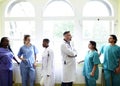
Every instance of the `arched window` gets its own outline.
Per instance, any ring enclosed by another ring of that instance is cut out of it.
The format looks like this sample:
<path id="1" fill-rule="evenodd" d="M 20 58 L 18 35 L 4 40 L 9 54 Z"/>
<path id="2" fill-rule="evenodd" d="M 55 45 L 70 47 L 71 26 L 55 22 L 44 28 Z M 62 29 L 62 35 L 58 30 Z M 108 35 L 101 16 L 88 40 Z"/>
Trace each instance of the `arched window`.
<path id="1" fill-rule="evenodd" d="M 102 16 L 103 17 L 107 16 L 105 17 L 109 16 L 112 16 L 113 15 L 112 10 L 112 9 L 109 5 L 108 3 L 101 1 L 96 1 L 98 0 L 94 1 L 91 1 L 86 4 L 83 10 L 83 16 L 90 17 L 98 17 L 96 16 L 101 17 Z"/>
<path id="2" fill-rule="evenodd" d="M 72 35 L 73 34 L 75 29 L 73 28 L 75 28 L 74 21 L 74 12 L 71 5 L 68 2 L 60 0 L 57 0 L 53 1 L 49 3 L 48 4 L 45 9 L 43 15 L 43 38 L 49 38 L 51 41 L 52 45 L 55 45 L 51 47 L 53 48 L 55 55 L 54 57 L 55 61 L 55 71 L 58 71 L 55 73 L 60 73 L 61 69 L 60 67 L 61 65 L 60 66 L 61 62 L 61 53 L 60 49 L 61 43 L 63 40 L 63 32 L 67 30 L 71 31 Z M 59 81 L 60 76 L 55 77 L 58 78 Z M 62 75 L 60 74 L 55 74 L 58 75 Z"/>
<path id="3" fill-rule="evenodd" d="M 21 0 L 21 1 L 19 0 L 15 0 L 17 1 L 11 2 L 10 3 L 7 7 L 5 11 L 5 35 L 9 37 L 10 37 L 13 49 L 16 55 L 20 46 L 21 44 L 22 46 L 23 41 L 23 37 L 25 34 L 29 34 L 32 35 L 33 39 L 35 38 L 35 24 L 34 17 L 35 15 L 34 8 L 30 2 L 26 2 Z"/>
<path id="4" fill-rule="evenodd" d="M 43 15 L 46 17 L 50 16 L 48 17 L 52 16 L 50 17 L 54 16 L 52 17 L 59 16 L 74 16 L 74 13 L 71 6 L 69 6 L 71 5 L 64 1 L 56 1 L 49 3 L 49 6 L 48 4 L 45 10 Z"/>
<path id="5" fill-rule="evenodd" d="M 57 40 L 57 38 L 59 42 L 59 38 L 61 40 L 63 36 L 62 35 L 64 31 L 69 30 L 73 33 L 74 27 L 74 21 L 73 16 L 74 18 L 74 13 L 72 7 L 67 2 L 63 1 L 59 0 L 61 1 L 53 1 L 48 4 L 45 9 L 43 15 L 44 19 L 43 23 L 43 27 L 44 33 L 43 31 L 44 35 L 43 33 L 44 36 L 42 37 L 47 37 L 51 39 Z"/>
<path id="6" fill-rule="evenodd" d="M 82 31 L 84 32 L 82 32 L 84 43 L 82 44 L 85 44 L 84 46 L 86 46 L 86 43 L 88 43 L 89 40 L 93 40 L 97 42 L 97 44 L 98 50 L 103 44 L 108 42 L 108 36 L 112 33 L 114 33 L 113 26 L 114 24 L 113 19 L 114 21 L 113 17 L 114 15 L 113 13 L 112 6 L 108 3 L 104 1 L 96 0 L 93 1 L 91 1 L 86 4 L 83 9 L 83 19 L 82 24 L 83 22 L 82 29 L 83 27 Z"/>
<path id="7" fill-rule="evenodd" d="M 53 1 L 48 4 L 45 9 L 43 15 L 44 19 L 43 23 L 44 33 L 45 31 L 44 36 L 55 38 L 54 37 L 62 38 L 60 37 L 62 37 L 62 33 L 67 30 L 70 30 L 72 33 L 74 29 L 74 22 L 73 24 L 74 20 L 73 22 L 74 13 L 72 7 L 67 2 L 63 1 L 59 0 L 61 1 Z M 47 36 L 48 35 L 50 36 Z"/>
<path id="8" fill-rule="evenodd" d="M 31 3 L 27 2 L 15 1 L 14 2 L 10 4 L 6 10 L 5 15 L 7 17 L 34 17 L 35 15 L 34 9 Z"/>

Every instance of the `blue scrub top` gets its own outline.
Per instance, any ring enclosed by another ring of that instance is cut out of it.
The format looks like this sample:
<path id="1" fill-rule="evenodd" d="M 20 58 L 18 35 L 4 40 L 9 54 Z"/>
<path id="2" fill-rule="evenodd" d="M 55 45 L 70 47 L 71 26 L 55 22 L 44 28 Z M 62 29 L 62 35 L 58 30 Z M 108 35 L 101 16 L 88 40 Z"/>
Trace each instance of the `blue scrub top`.
<path id="1" fill-rule="evenodd" d="M 84 61 L 83 74 L 85 76 L 88 78 L 92 77 L 90 75 L 90 74 L 92 71 L 94 65 L 96 64 L 100 64 L 99 56 L 97 52 L 98 51 L 93 50 L 95 51 L 88 51 Z M 97 81 L 99 72 L 98 66 L 95 72 L 94 77 Z"/>
<path id="2" fill-rule="evenodd" d="M 35 62 L 35 56 L 38 52 L 37 48 L 33 45 L 29 46 L 23 45 L 20 49 L 18 53 L 18 57 L 24 56 L 22 57 L 26 59 L 26 60 L 21 62 L 21 66 L 26 67 L 33 67 L 33 63 Z"/>
<path id="3" fill-rule="evenodd" d="M 106 69 L 109 70 L 114 71 L 117 66 L 118 66 L 120 57 L 120 47 L 116 45 L 113 45 L 113 46 L 109 44 L 107 45 L 105 45 L 101 47 L 100 54 L 101 52 L 104 56 L 103 66 L 105 70 Z"/>
<path id="4" fill-rule="evenodd" d="M 12 70 L 12 60 L 14 56 L 12 52 L 8 49 L 2 48 L 0 48 L 0 70 Z"/>

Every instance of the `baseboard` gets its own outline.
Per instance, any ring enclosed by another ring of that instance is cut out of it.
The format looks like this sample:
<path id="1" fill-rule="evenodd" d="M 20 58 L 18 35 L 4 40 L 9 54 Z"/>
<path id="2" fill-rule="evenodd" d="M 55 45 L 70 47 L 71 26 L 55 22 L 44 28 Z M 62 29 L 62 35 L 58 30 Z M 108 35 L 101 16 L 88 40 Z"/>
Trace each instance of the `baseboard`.
<path id="1" fill-rule="evenodd" d="M 75 84 L 72 86 L 85 86 L 85 84 Z M 21 86 L 21 83 L 16 83 L 12 86 Z M 55 84 L 55 86 L 61 86 L 61 84 Z M 40 86 L 40 84 L 35 84 L 35 86 Z M 97 84 L 97 86 L 103 86 L 101 84 Z"/>

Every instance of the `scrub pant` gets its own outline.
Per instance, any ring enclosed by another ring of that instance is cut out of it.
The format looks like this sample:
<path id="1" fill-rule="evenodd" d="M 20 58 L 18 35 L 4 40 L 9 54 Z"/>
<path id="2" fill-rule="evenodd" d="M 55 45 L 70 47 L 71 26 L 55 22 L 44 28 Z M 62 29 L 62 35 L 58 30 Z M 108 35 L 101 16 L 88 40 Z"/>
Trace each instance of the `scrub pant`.
<path id="1" fill-rule="evenodd" d="M 12 83 L 13 85 L 12 81 L 13 79 L 12 74 L 12 70 L 0 70 L 0 86 L 13 86 Z"/>
<path id="2" fill-rule="evenodd" d="M 86 85 L 84 86 L 96 86 L 96 79 L 95 78 L 90 76 L 89 79 L 86 75 L 85 77 L 85 83 Z"/>
<path id="3" fill-rule="evenodd" d="M 22 86 L 34 86 L 35 80 L 35 69 L 32 67 L 20 67 L 21 73 L 22 82 Z"/>
<path id="4" fill-rule="evenodd" d="M 120 74 L 115 74 L 115 72 L 108 70 L 104 69 L 104 74 L 105 82 L 105 86 L 119 86 L 120 84 Z"/>
<path id="5" fill-rule="evenodd" d="M 73 82 L 62 82 L 61 86 L 73 86 Z"/>

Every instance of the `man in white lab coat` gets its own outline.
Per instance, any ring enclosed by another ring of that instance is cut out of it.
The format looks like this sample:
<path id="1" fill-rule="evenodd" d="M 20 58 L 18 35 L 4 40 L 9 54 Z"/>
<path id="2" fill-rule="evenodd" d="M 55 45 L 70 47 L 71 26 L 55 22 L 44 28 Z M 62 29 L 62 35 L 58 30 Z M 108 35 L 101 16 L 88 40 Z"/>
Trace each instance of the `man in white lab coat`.
<path id="1" fill-rule="evenodd" d="M 70 35 L 70 31 L 66 31 L 63 33 L 64 39 L 64 41 L 62 45 L 61 46 L 61 52 L 63 59 L 63 68 L 62 72 L 63 70 L 62 77 L 62 82 L 61 86 L 72 86 L 73 84 L 73 82 L 75 78 L 76 67 L 76 63 L 75 58 L 77 55 L 76 51 L 70 43 L 70 42 L 72 38 L 71 33 Z"/>
<path id="2" fill-rule="evenodd" d="M 49 47 L 49 39 L 43 39 L 43 44 L 42 44 L 45 49 L 42 56 L 42 70 L 41 75 L 42 77 L 40 82 L 41 86 L 54 86 L 54 72 L 53 61 L 54 57 L 53 52 Z"/>

